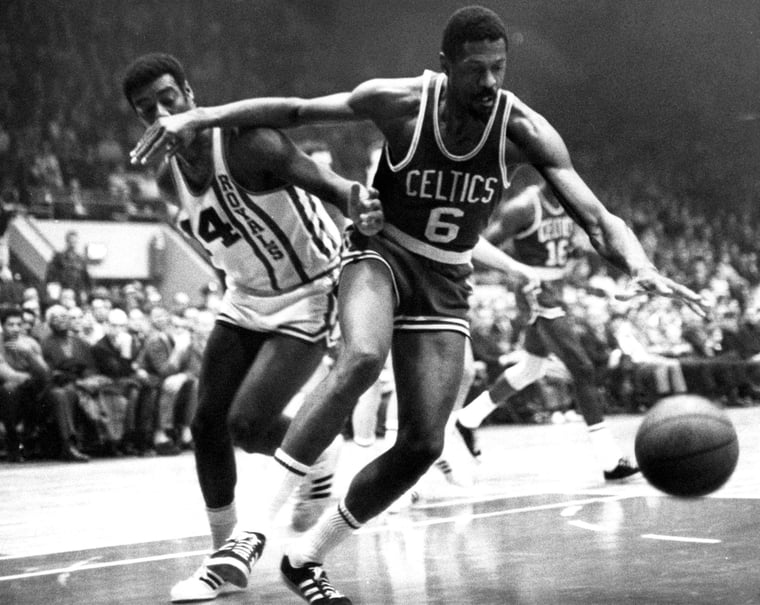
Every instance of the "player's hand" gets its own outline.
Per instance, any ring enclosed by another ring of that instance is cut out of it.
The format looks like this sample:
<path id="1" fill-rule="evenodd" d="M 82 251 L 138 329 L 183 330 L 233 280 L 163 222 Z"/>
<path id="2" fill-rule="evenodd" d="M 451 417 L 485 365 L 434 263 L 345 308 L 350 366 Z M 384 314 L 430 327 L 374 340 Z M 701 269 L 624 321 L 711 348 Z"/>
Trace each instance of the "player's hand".
<path id="1" fill-rule="evenodd" d="M 196 126 L 190 111 L 158 118 L 145 132 L 138 143 L 130 152 L 130 163 L 135 164 L 146 164 L 165 157 L 169 158 L 191 142 L 195 135 Z"/>
<path id="2" fill-rule="evenodd" d="M 706 317 L 711 310 L 710 303 L 694 291 L 664 276 L 653 267 L 638 272 L 632 280 L 630 290 L 614 295 L 617 300 L 626 301 L 641 295 L 657 295 L 676 299 L 681 301 L 700 317 Z"/>
<path id="3" fill-rule="evenodd" d="M 358 183 L 354 183 L 351 187 L 350 191 L 348 209 L 348 217 L 354 224 L 361 234 L 367 236 L 375 235 L 383 229 L 384 223 L 384 216 L 378 192 L 374 189 L 369 189 Z"/>
<path id="4" fill-rule="evenodd" d="M 527 272 L 523 274 L 524 280 L 522 284 L 519 288 L 514 290 L 517 294 L 516 299 L 518 310 L 527 324 L 533 324 L 538 316 L 539 308 L 539 304 L 538 297 L 541 291 L 541 282 L 537 275 L 533 272 Z"/>

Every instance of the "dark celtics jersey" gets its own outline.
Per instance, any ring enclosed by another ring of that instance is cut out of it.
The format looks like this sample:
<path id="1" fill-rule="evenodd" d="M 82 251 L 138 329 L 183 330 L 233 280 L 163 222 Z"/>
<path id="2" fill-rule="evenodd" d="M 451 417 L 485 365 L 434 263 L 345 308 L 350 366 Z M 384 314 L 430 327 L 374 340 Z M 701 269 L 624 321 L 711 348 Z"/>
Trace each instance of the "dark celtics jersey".
<path id="1" fill-rule="evenodd" d="M 534 198 L 535 211 L 533 224 L 528 228 L 514 237 L 514 255 L 517 260 L 535 268 L 542 282 L 538 300 L 538 315 L 545 317 L 557 317 L 565 314 L 562 307 L 564 280 L 575 224 L 562 207 L 548 200 L 542 193 Z"/>
<path id="2" fill-rule="evenodd" d="M 390 158 L 387 144 L 383 150 L 373 184 L 379 191 L 385 215 L 384 235 L 410 251 L 443 263 L 456 264 L 469 262 L 471 253 L 495 206 L 501 199 L 502 191 L 509 183 L 506 160 L 506 128 L 513 100 L 512 93 L 500 91 L 480 140 L 467 154 L 455 155 L 445 148 L 437 112 L 446 75 L 426 71 L 423 76 L 422 98 L 412 141 L 406 155 L 395 162 Z"/>

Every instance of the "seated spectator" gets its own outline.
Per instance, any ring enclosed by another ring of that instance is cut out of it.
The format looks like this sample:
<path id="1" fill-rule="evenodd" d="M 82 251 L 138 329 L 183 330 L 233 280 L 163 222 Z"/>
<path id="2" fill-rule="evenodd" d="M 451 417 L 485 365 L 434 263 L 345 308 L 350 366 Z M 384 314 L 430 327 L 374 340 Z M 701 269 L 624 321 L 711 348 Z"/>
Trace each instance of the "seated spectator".
<path id="1" fill-rule="evenodd" d="M 61 191 L 64 186 L 64 180 L 59 160 L 53 149 L 51 142 L 48 140 L 43 140 L 42 147 L 34 156 L 30 169 L 33 184 L 37 185 L 51 191 Z"/>
<path id="2" fill-rule="evenodd" d="M 68 208 L 66 208 L 66 216 L 76 218 L 85 218 L 88 214 L 82 189 L 81 184 L 78 178 L 74 177 L 69 180 L 68 197 Z"/>
<path id="3" fill-rule="evenodd" d="M 61 390 L 52 386 L 50 369 L 44 359 L 39 342 L 24 334 L 21 308 L 17 307 L 7 307 L 0 310 L 6 360 L 13 369 L 27 375 L 27 379 L 19 383 L 4 383 L 2 393 L 6 409 L 10 409 L 11 419 L 5 426 L 12 426 L 15 420 L 23 420 L 28 450 L 36 449 L 41 452 L 57 450 L 56 457 L 66 461 L 86 462 L 89 458 L 79 450 L 78 445 L 80 440 L 75 426 L 73 402 Z M 9 434 L 9 455 L 13 454 L 17 461 L 22 461 L 21 444 L 15 442 L 15 426 L 13 432 Z M 45 429 L 50 424 L 58 447 L 53 447 L 45 441 L 51 437 Z M 35 443 L 35 439 L 43 441 Z"/>
<path id="4" fill-rule="evenodd" d="M 76 293 L 73 288 L 67 287 L 62 287 L 59 296 L 58 301 L 61 305 L 70 310 L 75 308 L 79 306 L 79 301 Z"/>
<path id="5" fill-rule="evenodd" d="M 685 392 L 687 388 L 686 383 L 679 360 L 650 351 L 645 343 L 646 339 L 635 323 L 625 315 L 616 314 L 611 318 L 611 331 L 617 348 L 611 354 L 609 364 L 611 368 L 626 367 L 631 371 L 636 409 L 646 409 L 662 397 L 670 394 Z"/>
<path id="6" fill-rule="evenodd" d="M 189 378 L 185 372 L 189 362 L 191 350 L 191 341 L 190 332 L 184 327 L 172 330 L 171 315 L 165 307 L 154 307 L 150 313 L 151 330 L 147 336 L 140 360 L 140 364 L 152 378 L 153 384 L 160 388 L 157 423 L 154 438 L 154 446 L 159 455 L 175 455 L 181 451 L 180 441 L 184 426 L 189 425 L 189 419 L 177 419 L 178 412 L 176 408 L 178 388 Z"/>
<path id="7" fill-rule="evenodd" d="M 111 379 L 112 384 L 102 390 L 112 400 L 110 408 L 123 410 L 123 419 L 121 441 L 121 450 L 125 453 L 144 455 L 150 448 L 157 391 L 145 370 L 139 367 L 135 359 L 132 338 L 128 331 L 128 316 L 123 310 L 116 308 L 109 312 L 105 335 L 92 348 L 94 360 L 99 373 Z"/>
<path id="8" fill-rule="evenodd" d="M 86 340 L 84 332 L 84 313 L 81 307 L 74 305 L 67 308 L 69 320 L 69 330 L 75 335 Z"/>
<path id="9" fill-rule="evenodd" d="M 752 331 L 748 331 L 740 336 L 742 332 L 739 321 L 740 315 L 738 303 L 724 299 L 714 310 L 714 318 L 710 321 L 692 321 L 687 328 L 687 338 L 693 345 L 694 353 L 681 359 L 683 370 L 691 390 L 709 397 L 722 400 L 726 405 L 736 406 L 752 405 L 757 394 L 756 389 L 758 368 L 756 363 L 742 357 L 743 341 L 751 346 Z"/>
<path id="10" fill-rule="evenodd" d="M 105 327 L 109 312 L 112 308 L 112 303 L 106 292 L 97 287 L 90 296 L 88 309 L 89 323 L 86 339 L 90 344 L 93 344 L 101 339 L 105 334 Z"/>
<path id="11" fill-rule="evenodd" d="M 39 305 L 35 304 L 31 301 L 27 301 L 21 306 L 24 333 L 40 343 L 47 336 L 49 332 L 46 324 L 40 320 Z"/>
<path id="12" fill-rule="evenodd" d="M 131 337 L 131 342 L 132 350 L 131 357 L 139 361 L 140 357 L 145 345 L 145 342 L 150 331 L 150 323 L 144 312 L 138 308 L 133 308 L 128 313 L 128 332 Z"/>
<path id="13" fill-rule="evenodd" d="M 113 419 L 100 397 L 100 390 L 110 385 L 110 379 L 98 374 L 90 345 L 86 341 L 72 333 L 69 328 L 70 321 L 68 311 L 60 305 L 53 305 L 46 312 L 46 321 L 51 333 L 41 342 L 43 355 L 53 374 L 53 382 L 80 411 L 81 427 L 77 427 L 82 437 L 84 451 L 91 451 L 107 455 L 115 455 L 118 450 L 118 430 L 113 427 Z"/>

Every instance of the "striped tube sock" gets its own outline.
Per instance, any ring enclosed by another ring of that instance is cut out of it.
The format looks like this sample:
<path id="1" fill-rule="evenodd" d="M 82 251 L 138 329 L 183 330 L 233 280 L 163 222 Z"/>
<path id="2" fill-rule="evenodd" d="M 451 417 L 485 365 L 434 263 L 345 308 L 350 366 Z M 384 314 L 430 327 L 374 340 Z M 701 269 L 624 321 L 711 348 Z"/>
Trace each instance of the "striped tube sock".
<path id="1" fill-rule="evenodd" d="M 302 567 L 308 563 L 312 562 L 321 564 L 328 553 L 352 534 L 355 530 L 360 528 L 362 524 L 355 519 L 345 506 L 345 501 L 341 500 L 337 506 L 332 512 L 328 512 L 323 515 L 314 527 L 293 544 L 288 555 L 292 567 Z"/>
<path id="2" fill-rule="evenodd" d="M 271 487 L 270 497 L 262 496 L 257 498 L 253 508 L 243 521 L 238 524 L 233 533 L 237 534 L 243 531 L 256 532 L 266 535 L 273 525 L 278 514 L 292 493 L 303 480 L 310 466 L 297 461 L 279 448 L 275 451 L 272 461 L 268 462 L 264 477 L 261 482 L 262 486 Z M 269 490 L 262 490 L 262 494 Z"/>

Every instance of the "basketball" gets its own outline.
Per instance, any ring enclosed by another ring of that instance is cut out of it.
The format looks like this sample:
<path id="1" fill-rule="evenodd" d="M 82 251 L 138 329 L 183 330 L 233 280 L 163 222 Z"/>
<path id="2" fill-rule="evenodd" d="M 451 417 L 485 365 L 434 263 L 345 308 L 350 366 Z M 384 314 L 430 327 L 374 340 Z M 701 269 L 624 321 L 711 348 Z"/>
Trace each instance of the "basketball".
<path id="1" fill-rule="evenodd" d="M 695 497 L 707 495 L 724 485 L 732 474 L 737 464 L 739 452 L 737 435 L 733 423 L 724 411 L 705 397 L 684 394 L 664 398 L 654 405 L 646 414 L 635 436 L 635 454 L 641 472 L 651 485 L 668 494 L 681 497 Z"/>

